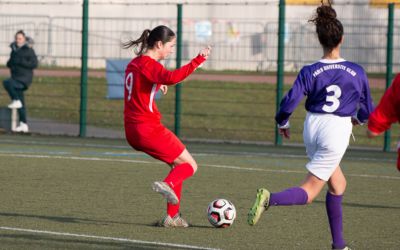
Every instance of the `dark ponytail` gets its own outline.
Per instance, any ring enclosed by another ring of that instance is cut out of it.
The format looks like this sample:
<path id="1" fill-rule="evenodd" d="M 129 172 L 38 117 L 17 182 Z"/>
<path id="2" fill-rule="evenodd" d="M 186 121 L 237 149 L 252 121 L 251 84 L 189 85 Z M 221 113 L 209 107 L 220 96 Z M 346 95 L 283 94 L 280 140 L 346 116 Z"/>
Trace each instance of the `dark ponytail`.
<path id="1" fill-rule="evenodd" d="M 313 18 L 308 21 L 316 24 L 316 30 L 320 44 L 329 51 L 331 51 L 338 46 L 342 39 L 344 31 L 342 23 L 337 19 L 336 11 L 332 8 L 330 0 L 327 1 L 325 5 L 323 0 L 321 0 L 321 6 L 317 7 L 316 13 Z"/>
<path id="2" fill-rule="evenodd" d="M 149 35 L 151 31 L 149 29 L 145 29 L 147 30 L 144 30 L 141 36 L 136 40 L 130 40 L 124 43 L 122 43 L 122 47 L 125 49 L 127 49 L 133 47 L 135 51 L 136 54 L 139 55 L 143 54 L 144 52 L 147 48 L 147 43 Z"/>
<path id="3" fill-rule="evenodd" d="M 151 49 L 155 47 L 156 42 L 161 41 L 163 45 L 164 44 L 170 41 L 175 37 L 175 33 L 169 28 L 166 26 L 161 25 L 156 27 L 152 30 L 147 29 L 143 31 L 142 35 L 136 40 L 131 40 L 122 44 L 123 49 L 128 49 L 132 47 L 134 48 L 135 52 L 135 54 L 140 55 L 141 55 L 146 52 L 147 49 Z"/>

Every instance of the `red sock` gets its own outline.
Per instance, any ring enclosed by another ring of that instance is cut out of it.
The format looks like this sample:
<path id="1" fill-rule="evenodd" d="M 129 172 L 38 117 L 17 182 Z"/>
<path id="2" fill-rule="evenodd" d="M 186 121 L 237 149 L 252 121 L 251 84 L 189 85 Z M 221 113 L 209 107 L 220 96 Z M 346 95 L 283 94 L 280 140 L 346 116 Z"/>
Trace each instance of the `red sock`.
<path id="1" fill-rule="evenodd" d="M 179 165 L 178 165 L 173 168 L 168 175 L 164 180 L 164 182 L 165 182 L 173 188 L 177 186 L 183 182 L 185 180 L 194 174 L 194 171 L 192 167 L 189 163 L 184 163 Z"/>
<path id="2" fill-rule="evenodd" d="M 174 205 L 170 203 L 167 203 L 167 214 L 172 218 L 179 212 L 181 196 L 182 185 L 182 181 L 180 184 L 176 185 L 173 189 L 179 200 L 179 202 L 178 203 Z"/>
<path id="3" fill-rule="evenodd" d="M 397 167 L 397 168 L 400 172 L 400 149 L 399 147 L 398 152 Z M 400 143 L 399 144 L 400 146 Z"/>

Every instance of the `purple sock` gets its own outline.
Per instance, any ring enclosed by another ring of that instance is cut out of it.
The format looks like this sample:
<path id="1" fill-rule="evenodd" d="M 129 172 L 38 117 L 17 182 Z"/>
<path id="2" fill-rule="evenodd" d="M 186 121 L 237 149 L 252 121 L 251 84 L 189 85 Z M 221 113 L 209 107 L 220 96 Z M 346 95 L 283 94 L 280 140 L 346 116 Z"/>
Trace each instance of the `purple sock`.
<path id="1" fill-rule="evenodd" d="M 327 191 L 326 200 L 326 208 L 330 226 L 332 237 L 332 247 L 340 249 L 345 248 L 346 244 L 343 237 L 342 212 L 342 201 L 343 195 L 334 195 L 328 192 Z"/>
<path id="2" fill-rule="evenodd" d="M 270 206 L 283 206 L 298 205 L 302 205 L 306 204 L 308 199 L 308 195 L 305 190 L 299 187 L 293 187 L 278 193 L 272 193 L 270 197 L 270 203 L 269 201 Z"/>

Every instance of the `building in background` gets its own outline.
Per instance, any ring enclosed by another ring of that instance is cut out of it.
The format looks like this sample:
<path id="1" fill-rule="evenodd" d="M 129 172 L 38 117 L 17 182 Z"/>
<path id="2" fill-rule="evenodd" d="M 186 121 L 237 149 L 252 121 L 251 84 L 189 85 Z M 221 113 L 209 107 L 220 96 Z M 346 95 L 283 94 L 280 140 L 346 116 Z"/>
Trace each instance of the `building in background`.
<path id="1" fill-rule="evenodd" d="M 183 58 L 188 59 L 207 43 L 214 46 L 214 54 L 206 68 L 218 70 L 229 69 L 272 71 L 276 70 L 278 17 L 278 1 L 232 1 L 214 0 L 211 5 L 204 1 L 192 1 L 183 7 Z M 42 65 L 50 65 L 64 67 L 80 67 L 82 0 L 57 1 L 53 0 L 17 0 L 12 2 L 0 0 L 0 64 L 4 64 L 9 55 L 8 45 L 17 29 L 24 29 L 35 41 L 35 47 Z M 89 30 L 89 68 L 105 68 L 106 59 L 115 58 L 131 58 L 133 54 L 121 49 L 121 41 L 139 36 L 143 29 L 153 27 L 160 24 L 164 24 L 176 29 L 177 3 L 182 1 L 174 1 L 148 0 L 145 5 L 142 1 L 102 0 L 90 0 L 89 13 L 90 17 Z M 335 7 L 345 27 L 345 43 L 343 49 L 343 57 L 361 64 L 370 72 L 385 72 L 387 19 L 387 9 L 380 5 L 375 5 L 376 1 L 364 0 L 351 5 L 346 0 L 335 0 Z M 318 42 L 315 38 L 314 27 L 307 23 L 319 1 L 313 0 L 288 0 L 286 8 L 285 36 L 285 70 L 297 71 L 305 64 L 310 63 L 321 54 Z M 400 20 L 395 23 L 394 45 L 395 71 L 400 71 Z M 171 67 L 175 66 L 173 58 L 165 64 Z M 396 9 L 396 18 L 399 20 L 400 9 Z"/>

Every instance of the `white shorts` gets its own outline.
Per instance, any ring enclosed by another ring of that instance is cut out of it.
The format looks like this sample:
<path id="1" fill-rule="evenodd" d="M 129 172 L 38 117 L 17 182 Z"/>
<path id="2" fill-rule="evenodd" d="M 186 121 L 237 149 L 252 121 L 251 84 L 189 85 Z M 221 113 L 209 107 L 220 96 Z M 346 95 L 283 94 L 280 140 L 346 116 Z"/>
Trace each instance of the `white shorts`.
<path id="1" fill-rule="evenodd" d="M 352 128 L 351 117 L 342 117 L 330 114 L 320 114 L 308 112 L 304 124 L 303 138 L 307 153 L 307 154 L 311 161 L 306 164 L 306 167 L 312 174 L 325 181 L 328 181 L 331 176 L 340 162 L 349 144 L 350 136 L 352 132 Z"/>

